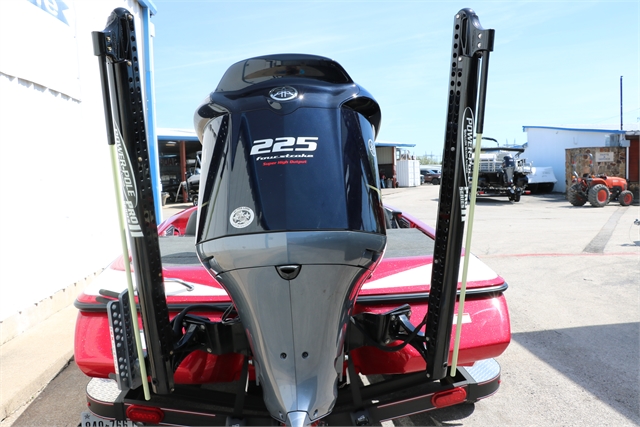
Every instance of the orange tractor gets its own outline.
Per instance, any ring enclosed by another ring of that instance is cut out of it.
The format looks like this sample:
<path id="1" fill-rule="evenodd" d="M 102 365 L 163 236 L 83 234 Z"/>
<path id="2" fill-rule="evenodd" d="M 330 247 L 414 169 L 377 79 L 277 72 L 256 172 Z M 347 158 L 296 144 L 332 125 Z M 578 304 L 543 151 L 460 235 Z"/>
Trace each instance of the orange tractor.
<path id="1" fill-rule="evenodd" d="M 593 207 L 603 207 L 613 200 L 618 200 L 621 206 L 629 206 L 633 201 L 633 193 L 628 190 L 628 184 L 626 179 L 617 177 L 609 177 L 602 174 L 594 174 L 593 169 L 593 158 L 592 154 L 588 154 L 590 158 L 590 173 L 586 173 L 581 178 L 576 171 L 576 164 L 574 159 L 573 166 L 573 175 L 572 184 L 568 192 L 568 199 L 571 204 L 575 206 L 582 206 L 588 201 Z"/>

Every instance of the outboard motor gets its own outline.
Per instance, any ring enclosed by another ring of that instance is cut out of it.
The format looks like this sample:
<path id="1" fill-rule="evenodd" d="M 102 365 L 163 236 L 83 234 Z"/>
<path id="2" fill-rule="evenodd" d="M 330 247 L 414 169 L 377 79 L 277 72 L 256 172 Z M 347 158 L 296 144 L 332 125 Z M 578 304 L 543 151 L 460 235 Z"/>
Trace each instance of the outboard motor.
<path id="1" fill-rule="evenodd" d="M 512 185 L 514 176 L 515 166 L 515 162 L 512 156 L 508 155 L 503 157 L 502 167 L 504 175 L 503 179 L 507 185 Z"/>
<path id="2" fill-rule="evenodd" d="M 265 404 L 274 418 L 289 425 L 309 425 L 332 411 L 337 395 L 337 385 L 344 366 L 344 342 L 349 318 L 361 285 L 379 263 L 386 245 L 385 224 L 380 194 L 374 141 L 381 119 L 379 106 L 366 91 L 355 83 L 337 62 L 318 56 L 285 54 L 252 58 L 232 65 L 224 75 L 217 88 L 197 110 L 194 119 L 197 133 L 203 145 L 196 248 L 201 261 L 228 292 L 233 301 L 250 343 L 257 380 L 262 387 Z"/>

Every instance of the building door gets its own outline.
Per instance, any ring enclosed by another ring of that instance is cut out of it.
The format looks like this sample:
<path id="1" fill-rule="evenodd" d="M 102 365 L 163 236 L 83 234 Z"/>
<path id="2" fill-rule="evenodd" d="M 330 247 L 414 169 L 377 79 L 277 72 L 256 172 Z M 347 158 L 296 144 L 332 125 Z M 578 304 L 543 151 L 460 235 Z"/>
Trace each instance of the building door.
<path id="1" fill-rule="evenodd" d="M 630 182 L 637 183 L 640 181 L 639 167 L 640 159 L 640 139 L 630 139 L 629 155 L 628 164 L 629 170 L 629 174 L 628 179 Z"/>

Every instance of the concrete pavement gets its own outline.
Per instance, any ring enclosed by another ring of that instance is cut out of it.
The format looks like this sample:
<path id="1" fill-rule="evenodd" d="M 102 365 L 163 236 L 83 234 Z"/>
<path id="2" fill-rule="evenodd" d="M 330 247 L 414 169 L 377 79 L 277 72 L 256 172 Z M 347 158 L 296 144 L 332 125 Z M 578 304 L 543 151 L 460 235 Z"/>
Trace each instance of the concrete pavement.
<path id="1" fill-rule="evenodd" d="M 10 425 L 10 419 L 19 415 L 21 409 L 38 395 L 41 390 L 68 364 L 73 355 L 73 335 L 77 310 L 74 306 L 70 305 L 32 328 L 4 344 L 0 348 L 0 414 L 3 420 L 1 426 Z"/>
<path id="2" fill-rule="evenodd" d="M 637 202 L 627 208 L 614 203 L 602 208 L 571 206 L 561 194 L 523 196 L 519 203 L 510 203 L 504 198 L 480 198 L 476 210 L 471 251 L 509 283 L 505 296 L 509 305 L 512 339 L 510 346 L 498 359 L 502 369 L 502 383 L 497 395 L 471 406 L 453 407 L 394 421 L 395 425 L 462 425 L 469 427 L 496 425 L 503 426 L 640 426 L 640 386 L 637 381 L 640 376 L 640 226 L 633 224 L 640 214 Z M 435 224 L 438 189 L 425 186 L 415 191 L 406 189 L 385 196 L 384 201 L 431 224 Z"/>

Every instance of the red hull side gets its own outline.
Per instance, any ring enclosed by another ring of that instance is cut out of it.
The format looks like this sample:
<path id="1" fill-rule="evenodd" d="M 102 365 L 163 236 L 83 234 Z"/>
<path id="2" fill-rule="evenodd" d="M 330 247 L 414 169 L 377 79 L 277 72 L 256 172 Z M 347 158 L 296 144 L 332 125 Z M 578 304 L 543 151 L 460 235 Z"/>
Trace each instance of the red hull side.
<path id="1" fill-rule="evenodd" d="M 106 313 L 80 311 L 77 317 L 74 353 L 76 363 L 82 372 L 91 377 L 108 378 L 110 373 L 114 372 L 113 359 L 109 334 L 103 332 L 110 330 Z M 238 380 L 242 368 L 243 356 L 238 354 L 230 354 L 218 356 L 201 351 L 195 351 L 185 358 L 176 371 L 174 379 L 177 384 L 200 384 L 216 382 L 226 382 Z M 220 320 L 219 317 L 211 320 Z"/>
<path id="2" fill-rule="evenodd" d="M 510 341 L 510 325 L 505 297 L 501 294 L 495 297 L 479 297 L 467 299 L 461 337 L 459 365 L 471 365 L 475 361 L 496 357 L 503 353 Z M 104 333 L 109 327 L 106 313 L 80 311 L 76 326 L 75 360 L 80 369 L 88 376 L 106 378 L 114 369 L 109 334 Z M 176 384 L 196 384 L 233 381 L 239 378 L 242 365 L 242 356 L 234 354 L 218 356 L 199 351 L 188 356 L 182 363 L 175 374 Z M 418 352 L 410 346 L 406 346 L 403 350 L 392 353 L 382 351 L 372 347 L 363 347 L 354 350 L 350 353 L 357 371 L 365 375 L 382 374 L 403 374 L 425 370 L 425 362 Z M 398 306 L 392 304 L 371 306 L 356 304 L 355 313 L 366 311 L 376 313 L 386 312 Z M 411 305 L 413 323 L 418 323 L 426 313 L 427 301 Z M 451 348 L 455 332 L 455 320 Z M 210 316 L 213 321 L 220 319 Z"/>
<path id="3" fill-rule="evenodd" d="M 505 296 L 494 297 L 470 298 L 465 301 L 465 312 L 463 318 L 458 364 L 462 366 L 471 365 L 476 361 L 496 357 L 504 352 L 510 341 L 510 324 Z M 350 352 L 355 367 L 358 372 L 364 375 L 382 374 L 387 375 L 412 373 L 426 370 L 426 363 L 417 350 L 408 345 L 400 351 L 391 353 L 380 350 L 374 347 L 367 346 L 356 349 Z M 427 302 L 419 304 L 411 304 L 412 312 L 412 323 L 418 323 L 427 313 Z M 387 312 L 396 307 L 392 305 L 374 306 L 361 306 L 357 305 L 355 310 L 377 313 Z M 456 327 L 456 319 L 454 318 L 449 357 L 450 362 L 452 357 Z"/>
<path id="4" fill-rule="evenodd" d="M 502 292 L 507 287 L 503 279 L 476 258 L 471 256 L 467 290 L 481 293 L 467 296 L 458 364 L 471 365 L 476 361 L 496 357 L 503 353 L 510 341 L 510 323 L 506 301 Z M 404 294 L 411 301 L 412 323 L 417 324 L 425 317 L 428 305 L 426 296 L 429 292 L 432 256 L 428 255 L 384 258 L 359 292 L 360 301 L 355 305 L 354 314 L 364 312 L 383 313 L 401 305 L 403 301 L 383 302 L 386 296 L 397 297 Z M 75 360 L 80 369 L 89 376 L 106 379 L 114 370 L 107 314 L 97 300 L 99 288 L 120 292 L 125 282 L 122 257 L 118 258 L 85 291 L 76 301 L 80 311 L 76 325 Z M 182 305 L 201 304 L 231 303 L 230 298 L 219 283 L 200 265 L 165 266 L 163 273 L 171 316 L 175 316 Z M 242 365 L 242 356 L 237 354 L 218 356 L 196 350 L 185 359 L 175 373 L 175 383 L 180 384 L 197 384 L 234 381 L 239 378 Z M 424 371 L 425 361 L 413 347 L 407 346 L 402 350 L 391 354 L 372 347 L 361 347 L 350 352 L 356 370 L 364 375 L 383 374 L 401 374 Z M 174 233 L 183 234 L 189 217 L 196 208 L 191 208 L 172 217 L 159 226 L 160 235 L 172 224 Z M 401 218 L 413 229 L 417 229 L 433 239 L 434 229 L 409 215 L 401 214 Z M 216 321 L 220 319 L 220 313 L 197 313 Z M 456 323 L 454 319 L 451 348 L 452 349 Z M 177 278 L 183 284 L 171 283 Z M 185 284 L 192 288 L 187 291 Z"/>

